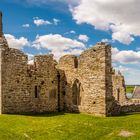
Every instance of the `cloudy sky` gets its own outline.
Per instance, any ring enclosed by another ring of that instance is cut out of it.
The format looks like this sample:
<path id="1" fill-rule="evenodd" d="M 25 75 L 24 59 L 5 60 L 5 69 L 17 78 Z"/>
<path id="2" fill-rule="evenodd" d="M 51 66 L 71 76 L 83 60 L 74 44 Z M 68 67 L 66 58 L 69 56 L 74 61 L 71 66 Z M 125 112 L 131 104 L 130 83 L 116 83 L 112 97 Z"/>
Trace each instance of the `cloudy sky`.
<path id="1" fill-rule="evenodd" d="M 55 58 L 58 60 L 62 55 L 66 54 L 70 54 L 79 55 L 84 49 L 88 48 L 101 41 L 109 43 L 112 45 L 112 55 L 113 63 L 114 68 L 119 69 L 124 75 L 126 80 L 126 84 L 140 84 L 140 7 L 140 0 L 73 0 L 13 0 L 0 0 L 0 9 L 3 13 L 4 32 L 10 46 L 15 48 L 20 49 L 29 55 L 30 60 L 34 55 L 39 54 L 53 53 Z"/>

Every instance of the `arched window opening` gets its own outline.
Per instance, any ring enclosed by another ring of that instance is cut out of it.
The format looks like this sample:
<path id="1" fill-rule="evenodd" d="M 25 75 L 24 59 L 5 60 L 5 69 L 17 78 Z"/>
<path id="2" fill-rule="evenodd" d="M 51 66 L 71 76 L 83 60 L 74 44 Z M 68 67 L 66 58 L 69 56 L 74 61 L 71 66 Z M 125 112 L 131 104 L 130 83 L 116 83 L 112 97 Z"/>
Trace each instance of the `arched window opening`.
<path id="1" fill-rule="evenodd" d="M 72 101 L 74 105 L 80 105 L 80 84 L 79 80 L 76 79 L 73 84 L 72 89 Z"/>

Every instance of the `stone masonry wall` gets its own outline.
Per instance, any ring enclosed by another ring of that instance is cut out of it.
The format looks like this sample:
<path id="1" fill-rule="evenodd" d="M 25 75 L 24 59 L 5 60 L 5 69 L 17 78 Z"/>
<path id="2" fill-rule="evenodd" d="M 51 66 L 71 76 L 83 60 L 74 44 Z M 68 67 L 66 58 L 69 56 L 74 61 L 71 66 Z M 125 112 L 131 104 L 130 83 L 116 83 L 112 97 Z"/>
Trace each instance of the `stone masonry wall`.
<path id="1" fill-rule="evenodd" d="M 134 112 L 140 112 L 140 102 L 138 103 L 134 103 L 130 101 L 131 102 L 128 101 L 126 105 L 126 103 L 123 105 L 121 105 L 121 113 L 125 113 Z"/>
<path id="2" fill-rule="evenodd" d="M 70 111 L 78 111 L 77 108 L 78 110 L 77 105 L 78 105 L 77 102 L 78 99 L 76 97 L 75 102 L 77 103 L 73 104 L 73 99 L 74 97 L 72 96 L 77 96 L 77 90 L 78 89 L 75 89 L 76 91 L 74 91 L 73 86 L 75 79 L 76 81 L 77 75 L 77 67 L 78 61 L 76 56 L 70 55 L 66 55 L 62 57 L 61 57 L 59 61 L 59 63 L 57 67 L 63 71 L 64 71 L 65 75 L 65 80 L 63 84 L 65 94 L 64 95 L 64 106 L 65 110 Z M 77 85 L 75 86 L 77 87 Z M 75 93 L 76 95 L 74 95 Z"/>
<path id="3" fill-rule="evenodd" d="M 65 73 L 67 83 L 66 84 L 66 93 L 65 98 L 66 106 L 67 110 L 71 111 L 75 111 L 91 113 L 93 114 L 106 116 L 110 114 L 112 102 L 111 99 L 113 98 L 112 94 L 111 69 L 111 48 L 109 45 L 101 44 L 97 44 L 97 45 L 83 52 L 78 58 L 75 56 L 71 55 L 67 55 L 60 58 L 59 65 L 58 64 L 59 69 L 62 69 Z"/>
<path id="4" fill-rule="evenodd" d="M 2 106 L 1 112 L 4 113 L 16 113 L 37 112 L 49 112 L 53 111 L 53 112 L 58 110 L 58 71 L 55 67 L 56 63 L 57 62 L 53 60 L 53 56 L 49 55 L 41 56 L 37 56 L 36 55 L 35 60 L 33 65 L 28 65 L 27 63 L 28 59 L 26 55 L 25 55 L 20 51 L 15 49 L 4 47 L 2 47 L 1 50 L 2 51 L 1 58 L 2 63 L 1 64 L 1 80 L 2 84 L 1 85 L 2 89 L 1 94 Z"/>
<path id="5" fill-rule="evenodd" d="M 56 63 L 53 59 L 53 56 L 51 55 L 42 55 L 44 56 L 38 55 L 40 56 L 35 56 L 34 64 L 33 66 L 30 66 L 28 73 L 29 73 L 29 79 L 30 81 L 28 86 L 30 87 L 29 91 L 30 91 L 32 98 L 31 98 L 32 100 L 31 101 L 34 106 L 33 107 L 33 111 L 36 112 L 47 112 L 57 111 L 58 109 L 58 72 L 56 68 L 55 67 Z M 34 67 L 32 68 L 30 67 Z"/>
<path id="6" fill-rule="evenodd" d="M 120 113 L 120 106 L 117 101 L 114 97 L 115 95 L 112 91 L 112 78 L 113 80 L 113 86 L 116 87 L 119 82 L 119 88 L 123 87 L 123 77 L 121 76 L 112 75 L 111 66 L 111 46 L 103 43 L 99 43 L 93 47 L 85 51 L 78 57 L 72 55 L 68 55 L 61 57 L 57 66 L 57 62 L 54 60 L 52 55 L 43 55 L 35 56 L 34 61 L 32 65 L 27 64 L 28 59 L 26 55 L 20 51 L 12 48 L 8 48 L 7 42 L 3 36 L 1 40 L 3 44 L 1 48 L 1 100 L 0 99 L 1 107 L 1 113 L 15 113 L 38 112 L 50 112 L 63 111 L 80 112 L 89 113 L 102 116 L 107 116 Z"/>
<path id="7" fill-rule="evenodd" d="M 80 55 L 79 60 L 79 73 L 80 81 L 81 81 L 84 93 L 82 100 L 82 108 L 83 112 L 86 112 L 98 115 L 102 115 L 105 116 L 110 114 L 111 109 L 110 109 L 112 102 L 110 99 L 112 99 L 112 89 L 111 70 L 111 49 L 110 45 L 107 45 L 103 43 L 97 43 L 97 45 L 96 45 L 88 50 L 87 50 Z"/>
<path id="8" fill-rule="evenodd" d="M 123 104 L 120 107 L 120 100 L 114 99 L 116 98 L 115 94 L 114 89 L 119 84 L 120 91 L 123 93 L 120 99 L 125 99 L 124 82 L 123 76 L 114 74 L 112 74 L 111 65 L 111 46 L 103 43 L 98 43 L 93 47 L 85 51 L 78 57 L 72 55 L 68 55 L 61 57 L 57 66 L 57 62 L 54 60 L 52 55 L 43 55 L 35 56 L 33 65 L 30 65 L 27 63 L 28 59 L 26 55 L 20 51 L 12 48 L 8 48 L 7 41 L 6 43 L 4 37 L 1 42 L 5 44 L 0 48 L 1 55 L 0 68 L 1 72 L 0 101 L 0 109 L 1 113 L 6 113 L 47 112 L 66 111 L 77 112 L 81 112 L 93 114 L 103 116 L 115 115 L 120 113 L 120 111 L 123 112 L 138 110 L 138 105 L 133 105 L 134 103 Z M 112 92 L 112 81 L 114 86 Z"/>
<path id="9" fill-rule="evenodd" d="M 25 55 L 20 51 L 16 49 L 11 48 L 7 48 L 3 47 L 2 49 L 1 60 L 2 61 L 1 68 L 2 86 L 2 90 L 1 95 L 2 93 L 2 113 L 13 113 L 24 112 L 29 111 L 28 105 L 30 102 L 30 96 L 29 92 L 27 88 L 27 56 Z"/>
<path id="10" fill-rule="evenodd" d="M 126 91 L 124 78 L 119 71 L 118 73 L 114 71 L 112 74 L 113 88 L 113 95 L 117 101 L 121 104 L 125 102 L 126 100 L 127 102 Z"/>
<path id="11" fill-rule="evenodd" d="M 2 57 L 3 57 L 2 53 L 5 48 L 8 48 L 8 44 L 4 36 L 2 35 L 0 35 L 0 115 L 2 112 L 2 105 L 3 107 L 2 102 L 2 96 L 3 98 L 2 93 Z M 0 19 L 0 23 L 2 24 L 1 17 Z M 1 31 L 0 32 L 2 33 L 2 28 L 0 29 Z"/>

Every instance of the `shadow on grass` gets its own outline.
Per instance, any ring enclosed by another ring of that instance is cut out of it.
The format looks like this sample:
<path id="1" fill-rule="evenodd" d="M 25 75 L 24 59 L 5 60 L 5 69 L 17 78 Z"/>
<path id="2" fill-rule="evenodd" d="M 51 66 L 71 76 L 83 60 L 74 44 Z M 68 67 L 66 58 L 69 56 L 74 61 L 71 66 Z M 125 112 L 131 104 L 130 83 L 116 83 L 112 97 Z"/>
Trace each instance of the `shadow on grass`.
<path id="1" fill-rule="evenodd" d="M 7 115 L 11 115 L 12 116 L 13 115 L 26 116 L 41 117 L 51 117 L 56 116 L 65 115 L 65 113 L 63 112 L 49 112 L 37 113 L 32 112 L 28 113 L 20 113 L 6 114 Z"/>
<path id="2" fill-rule="evenodd" d="M 46 112 L 40 113 L 36 113 L 32 112 L 34 113 L 21 113 L 15 114 L 17 113 L 13 114 L 6 114 L 9 115 L 13 115 L 26 116 L 39 117 L 52 117 L 57 116 L 66 115 L 67 113 L 74 114 L 78 114 L 80 113 L 68 112 Z"/>
<path id="3" fill-rule="evenodd" d="M 119 115 L 113 116 L 111 117 L 118 117 L 131 116 L 138 114 L 140 115 L 140 112 L 132 112 L 128 113 L 120 113 Z"/>
<path id="4" fill-rule="evenodd" d="M 8 115 L 14 115 L 25 116 L 40 117 L 48 117 L 61 116 L 66 115 L 68 113 L 75 115 L 78 114 L 82 114 L 78 112 L 47 112 L 39 113 L 31 112 L 29 113 L 21 113 L 15 114 L 17 113 L 13 114 L 5 114 Z M 132 112 L 130 113 L 122 113 L 118 115 L 110 116 L 108 117 L 121 117 L 128 116 L 132 116 L 137 114 L 140 115 L 140 112 Z M 98 117 L 99 116 L 95 116 L 91 114 L 84 114 L 86 115 L 90 115 L 94 117 Z"/>

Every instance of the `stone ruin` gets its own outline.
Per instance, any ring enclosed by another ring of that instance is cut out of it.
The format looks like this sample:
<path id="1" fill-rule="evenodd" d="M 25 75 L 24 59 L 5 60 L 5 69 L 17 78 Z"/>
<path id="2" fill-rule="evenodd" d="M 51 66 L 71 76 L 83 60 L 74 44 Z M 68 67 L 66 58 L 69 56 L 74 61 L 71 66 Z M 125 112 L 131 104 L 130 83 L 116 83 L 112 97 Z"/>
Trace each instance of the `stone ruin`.
<path id="1" fill-rule="evenodd" d="M 129 101 L 126 97 L 124 77 L 119 73 L 116 74 L 112 68 L 111 55 L 111 46 L 102 42 L 98 43 L 93 47 L 86 50 L 80 56 L 68 55 L 61 57 L 58 63 L 53 59 L 53 55 L 38 55 L 34 57 L 34 64 L 28 64 L 28 57 L 22 51 L 9 47 L 7 42 L 4 36 L 2 28 L 2 15 L 0 12 L 0 83 L 0 114 L 9 113 L 27 113 L 50 112 L 58 112 L 62 111 L 67 112 L 80 112 L 92 114 L 102 116 L 106 116 L 117 115 L 121 112 L 140 111 L 139 103 L 135 104 L 133 101 Z"/>

